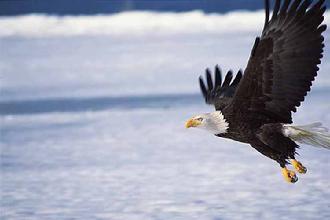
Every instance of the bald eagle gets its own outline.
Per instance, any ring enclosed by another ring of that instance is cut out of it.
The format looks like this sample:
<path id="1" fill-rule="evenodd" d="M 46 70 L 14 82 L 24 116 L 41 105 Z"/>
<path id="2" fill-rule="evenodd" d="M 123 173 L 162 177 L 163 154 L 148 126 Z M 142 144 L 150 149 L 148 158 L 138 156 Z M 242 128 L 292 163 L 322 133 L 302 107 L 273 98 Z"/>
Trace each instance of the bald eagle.
<path id="1" fill-rule="evenodd" d="M 265 0 L 265 21 L 261 37 L 256 38 L 247 66 L 243 74 L 239 71 L 233 81 L 233 72 L 229 70 L 222 84 L 222 76 L 220 68 L 216 65 L 213 78 L 210 70 L 206 69 L 206 80 L 199 78 L 200 88 L 206 103 L 214 105 L 216 112 L 201 114 L 193 117 L 186 122 L 186 128 L 194 127 L 204 129 L 219 137 L 227 138 L 249 144 L 260 153 L 278 162 L 285 180 L 291 183 L 295 183 L 298 179 L 294 171 L 286 168 L 290 162 L 297 172 L 304 174 L 308 170 L 295 158 L 298 142 L 330 149 L 330 136 L 328 129 L 317 123 L 301 126 L 292 125 L 292 118 L 291 113 L 299 106 L 310 89 L 319 69 L 318 66 L 321 62 L 324 45 L 324 38 L 322 34 L 326 29 L 326 25 L 322 24 L 326 7 L 323 0 L 319 0 L 313 5 L 311 0 L 276 0 L 270 20 L 269 0 Z"/>

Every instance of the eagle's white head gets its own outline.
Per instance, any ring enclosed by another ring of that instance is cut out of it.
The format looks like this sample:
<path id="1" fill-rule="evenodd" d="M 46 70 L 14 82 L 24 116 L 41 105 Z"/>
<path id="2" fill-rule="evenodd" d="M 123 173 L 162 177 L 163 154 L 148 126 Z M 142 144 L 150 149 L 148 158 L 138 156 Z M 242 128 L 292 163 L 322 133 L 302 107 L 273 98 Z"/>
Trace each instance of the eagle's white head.
<path id="1" fill-rule="evenodd" d="M 215 111 L 215 112 L 198 115 L 193 117 L 186 122 L 186 128 L 194 127 L 196 128 L 200 128 L 208 131 L 212 133 L 213 134 L 221 134 L 226 133 L 229 126 L 229 124 L 224 117 L 221 111 Z"/>

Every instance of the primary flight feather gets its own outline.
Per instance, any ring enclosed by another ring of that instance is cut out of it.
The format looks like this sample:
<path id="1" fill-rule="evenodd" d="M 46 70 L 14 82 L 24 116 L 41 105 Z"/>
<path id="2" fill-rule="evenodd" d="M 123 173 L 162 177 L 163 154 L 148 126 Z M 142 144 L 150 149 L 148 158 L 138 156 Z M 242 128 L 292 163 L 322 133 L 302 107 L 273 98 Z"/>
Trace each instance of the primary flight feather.
<path id="1" fill-rule="evenodd" d="M 292 114 L 301 103 L 310 89 L 319 69 L 318 66 L 321 62 L 324 45 L 324 38 L 322 34 L 326 29 L 326 25 L 322 24 L 326 8 L 324 0 L 320 0 L 313 4 L 312 0 L 276 0 L 270 20 L 269 0 L 265 0 L 265 22 L 261 37 L 256 38 L 248 63 L 243 75 L 240 70 L 233 81 L 233 71 L 228 72 L 223 82 L 220 68 L 216 66 L 214 72 L 214 82 L 210 70 L 206 69 L 206 84 L 201 76 L 199 80 L 201 91 L 206 102 L 215 106 L 215 112 L 195 116 L 187 121 L 186 128 L 193 127 L 205 129 L 217 136 L 231 139 L 248 144 L 264 155 L 278 162 L 282 169 L 282 173 L 287 182 L 295 183 L 298 179 L 294 171 L 289 170 L 286 166 L 290 161 L 298 173 L 306 173 L 307 169 L 300 162 L 295 159 L 296 150 L 299 146 L 296 142 L 330 149 L 330 133 L 319 123 L 301 126 L 292 125 Z"/>

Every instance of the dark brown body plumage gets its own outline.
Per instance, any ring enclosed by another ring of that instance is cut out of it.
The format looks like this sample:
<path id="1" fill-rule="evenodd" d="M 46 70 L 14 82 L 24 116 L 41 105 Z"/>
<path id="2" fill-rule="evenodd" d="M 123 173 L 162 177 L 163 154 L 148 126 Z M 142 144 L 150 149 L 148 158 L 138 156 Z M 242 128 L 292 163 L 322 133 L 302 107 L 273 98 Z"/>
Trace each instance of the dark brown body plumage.
<path id="1" fill-rule="evenodd" d="M 275 160 L 284 168 L 288 158 L 294 159 L 297 144 L 282 134 L 282 124 L 292 123 L 291 113 L 296 111 L 296 107 L 300 105 L 310 88 L 318 70 L 318 65 L 321 61 L 324 46 L 322 33 L 326 30 L 326 25 L 321 25 L 324 19 L 323 15 L 326 9 L 323 0 L 319 0 L 314 4 L 309 0 L 276 0 L 271 19 L 269 21 L 269 1 L 265 0 L 266 10 L 266 16 L 264 28 L 261 37 L 256 38 L 249 61 L 242 77 L 241 70 L 231 84 L 232 72 L 228 72 L 222 85 L 220 68 L 215 67 L 215 79 L 213 83 L 210 71 L 206 71 L 206 86 L 202 78 L 200 78 L 201 91 L 207 103 L 214 105 L 216 109 L 221 111 L 229 125 L 228 133 L 216 135 L 249 144 L 263 155 Z"/>

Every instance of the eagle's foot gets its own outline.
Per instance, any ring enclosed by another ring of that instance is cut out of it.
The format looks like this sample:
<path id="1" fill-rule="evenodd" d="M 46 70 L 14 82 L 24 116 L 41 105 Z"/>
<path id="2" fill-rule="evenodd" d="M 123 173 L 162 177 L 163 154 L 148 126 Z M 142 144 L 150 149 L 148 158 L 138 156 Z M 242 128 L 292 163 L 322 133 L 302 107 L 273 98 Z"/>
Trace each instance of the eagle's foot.
<path id="1" fill-rule="evenodd" d="M 302 165 L 302 163 L 294 159 L 292 160 L 291 161 L 291 162 L 296 171 L 302 174 L 305 174 L 307 172 L 307 168 Z"/>
<path id="2" fill-rule="evenodd" d="M 285 167 L 282 168 L 282 173 L 286 181 L 290 183 L 294 183 L 298 181 L 298 177 L 296 175 L 294 171 L 289 170 Z"/>

